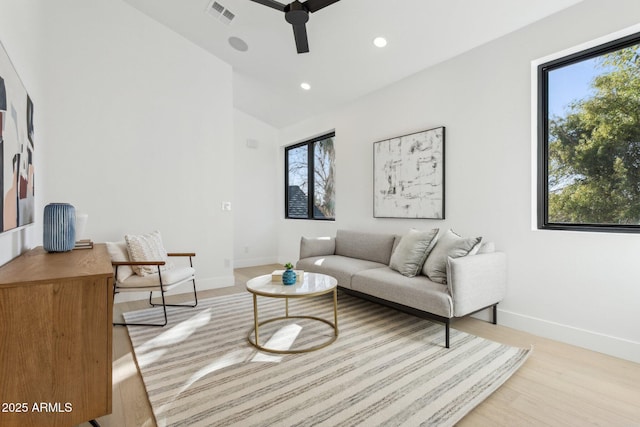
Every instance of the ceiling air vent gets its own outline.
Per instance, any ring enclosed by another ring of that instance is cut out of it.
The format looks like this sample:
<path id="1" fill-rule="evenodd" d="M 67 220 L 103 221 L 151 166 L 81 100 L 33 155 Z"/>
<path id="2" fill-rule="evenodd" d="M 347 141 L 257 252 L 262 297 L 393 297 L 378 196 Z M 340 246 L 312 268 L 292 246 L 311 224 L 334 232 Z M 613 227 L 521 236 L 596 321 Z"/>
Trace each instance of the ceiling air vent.
<path id="1" fill-rule="evenodd" d="M 216 1 L 212 0 L 209 4 L 205 12 L 210 15 L 216 18 L 222 22 L 228 25 L 232 22 L 235 17 L 235 14 L 228 10 L 223 5 Z"/>
<path id="2" fill-rule="evenodd" d="M 220 18 L 221 21 L 227 24 L 227 25 L 231 23 L 231 22 L 235 17 L 235 15 L 231 12 L 228 10 L 224 10 L 221 17 Z"/>

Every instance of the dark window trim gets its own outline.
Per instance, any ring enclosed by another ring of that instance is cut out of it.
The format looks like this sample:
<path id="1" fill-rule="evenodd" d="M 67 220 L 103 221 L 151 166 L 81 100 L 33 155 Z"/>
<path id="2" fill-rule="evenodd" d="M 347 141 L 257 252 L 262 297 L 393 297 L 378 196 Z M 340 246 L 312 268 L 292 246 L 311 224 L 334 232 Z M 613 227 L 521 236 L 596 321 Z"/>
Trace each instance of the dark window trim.
<path id="1" fill-rule="evenodd" d="M 335 221 L 335 218 L 318 218 L 314 217 L 314 203 L 315 181 L 314 173 L 315 169 L 315 165 L 314 146 L 315 142 L 321 141 L 330 138 L 335 138 L 335 130 L 326 134 L 321 135 L 308 140 L 285 147 L 285 194 L 284 203 L 285 219 L 302 220 L 329 221 Z M 307 155 L 308 175 L 307 182 L 308 180 L 309 193 L 307 199 L 307 217 L 289 217 L 289 158 L 288 154 L 289 150 L 299 148 L 304 146 L 308 146 Z"/>
<path id="2" fill-rule="evenodd" d="M 580 223 L 555 223 L 549 222 L 548 213 L 549 196 L 548 191 L 548 114 L 548 73 L 558 68 L 596 57 L 640 43 L 640 33 L 636 33 L 547 62 L 538 66 L 537 75 L 538 90 L 537 97 L 537 131 L 538 167 L 537 176 L 538 180 L 537 191 L 537 228 L 544 230 L 558 230 L 617 233 L 640 233 L 640 225 L 631 225 Z"/>

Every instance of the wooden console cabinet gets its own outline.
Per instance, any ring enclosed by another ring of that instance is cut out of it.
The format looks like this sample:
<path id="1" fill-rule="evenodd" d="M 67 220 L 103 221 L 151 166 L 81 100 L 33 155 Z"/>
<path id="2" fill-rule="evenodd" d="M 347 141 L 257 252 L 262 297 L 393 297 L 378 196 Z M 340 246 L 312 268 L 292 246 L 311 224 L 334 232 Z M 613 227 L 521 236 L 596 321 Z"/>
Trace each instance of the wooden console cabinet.
<path id="1" fill-rule="evenodd" d="M 60 253 L 48 253 L 40 247 L 29 251 L 0 267 L 0 426 L 74 426 L 110 413 L 112 404 L 112 364 L 113 270 L 105 244 L 97 244 L 93 248 Z"/>

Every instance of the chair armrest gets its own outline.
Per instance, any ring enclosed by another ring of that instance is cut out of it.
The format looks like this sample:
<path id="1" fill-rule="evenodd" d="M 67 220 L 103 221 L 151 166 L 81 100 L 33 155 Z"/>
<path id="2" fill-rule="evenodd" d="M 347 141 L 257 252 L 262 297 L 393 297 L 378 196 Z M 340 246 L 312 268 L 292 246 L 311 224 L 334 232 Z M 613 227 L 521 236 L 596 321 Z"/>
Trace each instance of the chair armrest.
<path id="1" fill-rule="evenodd" d="M 112 261 L 112 266 L 137 266 L 160 265 L 164 265 L 167 263 L 164 261 Z"/>
<path id="2" fill-rule="evenodd" d="M 506 292 L 506 278 L 507 274 L 506 255 L 500 251 L 457 258 L 449 258 L 447 268 L 447 283 L 453 300 L 454 316 L 459 317 L 498 303 L 503 299 Z"/>
<path id="3" fill-rule="evenodd" d="M 167 253 L 167 256 L 178 257 L 192 257 L 197 255 L 193 252 L 189 252 L 187 253 Z"/>

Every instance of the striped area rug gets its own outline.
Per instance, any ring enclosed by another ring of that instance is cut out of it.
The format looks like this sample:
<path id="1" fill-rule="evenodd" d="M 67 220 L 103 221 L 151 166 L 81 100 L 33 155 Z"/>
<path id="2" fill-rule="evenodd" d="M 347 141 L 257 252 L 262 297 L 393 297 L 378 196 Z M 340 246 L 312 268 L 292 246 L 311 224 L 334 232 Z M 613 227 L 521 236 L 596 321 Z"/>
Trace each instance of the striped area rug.
<path id="1" fill-rule="evenodd" d="M 292 355 L 278 355 L 258 351 L 246 341 L 253 324 L 252 295 L 244 293 L 201 301 L 197 308 L 170 308 L 169 325 L 162 328 L 128 326 L 138 364 L 158 426 L 435 426 L 452 426 L 506 381 L 526 360 L 530 351 L 500 344 L 452 329 L 450 349 L 444 349 L 444 327 L 346 294 L 339 294 L 338 311 L 339 337 L 333 344 L 314 352 Z M 260 328 L 260 342 L 276 348 L 304 348 L 327 340 L 334 331 L 326 324 L 305 319 L 289 319 L 271 323 Z M 332 301 L 330 295 L 290 301 L 290 315 L 309 315 L 332 319 Z M 284 300 L 258 297 L 260 319 L 283 316 Z M 126 321 L 158 321 L 161 310 L 157 308 L 125 313 Z"/>

